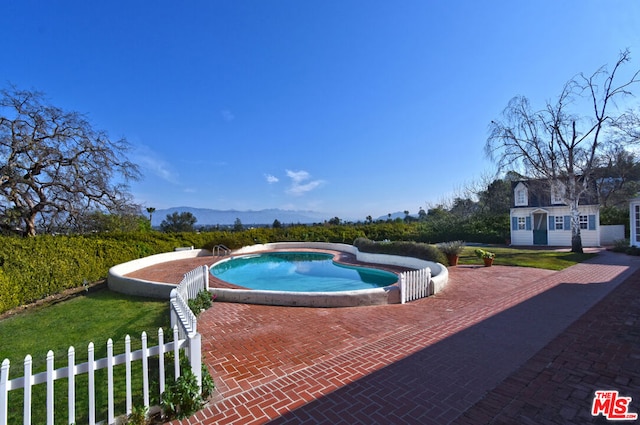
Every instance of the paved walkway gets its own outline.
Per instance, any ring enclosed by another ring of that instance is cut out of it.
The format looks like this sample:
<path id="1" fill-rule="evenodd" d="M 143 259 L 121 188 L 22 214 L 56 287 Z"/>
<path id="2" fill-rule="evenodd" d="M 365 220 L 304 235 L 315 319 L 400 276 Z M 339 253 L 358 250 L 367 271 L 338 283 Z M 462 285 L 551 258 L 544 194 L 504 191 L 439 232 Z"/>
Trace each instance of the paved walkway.
<path id="1" fill-rule="evenodd" d="M 640 271 L 640 258 L 604 252 L 594 259 L 559 272 L 513 267 L 450 267 L 450 286 L 438 295 L 403 305 L 332 309 L 316 308 L 296 308 L 218 303 L 201 315 L 198 326 L 203 338 L 203 355 L 218 388 L 208 407 L 191 418 L 174 424 L 391 424 L 534 424 L 597 423 L 605 419 L 589 415 L 595 389 L 616 389 L 633 399 L 630 411 L 640 413 Z"/>

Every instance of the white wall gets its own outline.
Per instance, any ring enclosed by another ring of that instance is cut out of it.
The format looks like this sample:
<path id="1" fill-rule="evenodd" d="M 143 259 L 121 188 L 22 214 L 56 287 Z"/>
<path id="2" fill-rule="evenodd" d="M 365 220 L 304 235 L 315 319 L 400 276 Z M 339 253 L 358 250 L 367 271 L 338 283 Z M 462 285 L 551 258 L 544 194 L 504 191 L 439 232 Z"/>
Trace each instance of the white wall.
<path id="1" fill-rule="evenodd" d="M 108 275 L 108 287 L 112 290 L 131 295 L 138 295 L 158 298 L 169 299 L 170 291 L 177 285 L 131 278 L 124 276 L 127 274 L 142 268 L 169 261 L 205 256 L 210 256 L 211 252 L 204 250 L 187 250 L 153 255 L 118 265 L 111 268 Z M 448 269 L 442 264 L 414 258 L 380 254 L 361 253 L 352 245 L 333 243 L 311 242 L 282 242 L 249 246 L 233 251 L 232 255 L 241 255 L 264 250 L 277 249 L 314 248 L 340 251 L 354 254 L 359 261 L 391 265 L 395 265 L 419 269 L 427 267 L 431 268 L 432 279 L 436 293 L 445 288 L 448 282 Z M 384 297 L 399 297 L 399 294 L 388 294 Z"/>
<path id="2" fill-rule="evenodd" d="M 596 230 L 581 229 L 582 245 L 586 247 L 592 246 L 601 246 L 599 216 L 599 207 L 592 205 L 580 206 L 580 211 L 581 215 L 596 215 Z M 524 217 L 531 216 L 533 212 L 543 210 L 547 212 L 547 221 L 549 216 L 563 216 L 570 215 L 569 207 L 563 206 L 564 207 L 526 208 L 520 208 L 512 209 L 509 217 Z M 547 229 L 548 239 L 548 246 L 571 246 L 571 230 L 551 230 Z M 511 229 L 511 244 L 516 246 L 521 245 L 533 245 L 533 231 L 521 230 L 515 230 Z M 511 227 L 511 219 L 509 224 Z"/>
<path id="3" fill-rule="evenodd" d="M 625 239 L 625 225 L 600 225 L 600 241 L 601 245 L 612 245 L 616 241 Z"/>
<path id="4" fill-rule="evenodd" d="M 169 299 L 170 293 L 176 286 L 175 284 L 156 282 L 126 277 L 125 275 L 137 270 L 157 264 L 177 260 L 206 256 L 211 256 L 211 252 L 206 250 L 196 249 L 198 250 L 185 250 L 158 254 L 134 260 L 114 266 L 109 269 L 107 283 L 110 290 L 121 293 L 137 296 L 144 296 L 152 298 Z"/>

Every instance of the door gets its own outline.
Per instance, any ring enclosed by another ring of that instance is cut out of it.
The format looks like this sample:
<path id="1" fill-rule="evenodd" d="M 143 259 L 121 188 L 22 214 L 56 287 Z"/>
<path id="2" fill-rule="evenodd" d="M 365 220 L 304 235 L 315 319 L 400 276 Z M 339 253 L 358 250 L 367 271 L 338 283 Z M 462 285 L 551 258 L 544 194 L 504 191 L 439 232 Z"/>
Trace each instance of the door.
<path id="1" fill-rule="evenodd" d="M 534 213 L 533 216 L 534 225 L 533 228 L 533 245 L 548 245 L 548 238 L 547 217 L 547 213 Z"/>

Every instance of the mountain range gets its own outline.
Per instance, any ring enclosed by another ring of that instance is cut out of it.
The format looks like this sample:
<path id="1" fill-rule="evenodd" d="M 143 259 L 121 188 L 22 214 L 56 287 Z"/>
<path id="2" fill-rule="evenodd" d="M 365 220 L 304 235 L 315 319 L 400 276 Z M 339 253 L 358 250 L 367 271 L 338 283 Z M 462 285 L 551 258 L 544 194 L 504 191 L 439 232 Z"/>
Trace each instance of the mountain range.
<path id="1" fill-rule="evenodd" d="M 271 225 L 276 219 L 283 224 L 305 224 L 320 223 L 330 219 L 326 214 L 313 211 L 297 210 L 270 209 L 241 211 L 237 210 L 221 210 L 201 208 L 185 207 L 174 207 L 166 209 L 158 209 L 152 213 L 151 225 L 155 227 L 159 226 L 166 217 L 176 212 L 179 213 L 189 212 L 197 219 L 196 226 L 227 225 L 233 225 L 238 218 L 243 225 Z M 143 211 L 144 216 L 148 215 L 147 211 Z"/>

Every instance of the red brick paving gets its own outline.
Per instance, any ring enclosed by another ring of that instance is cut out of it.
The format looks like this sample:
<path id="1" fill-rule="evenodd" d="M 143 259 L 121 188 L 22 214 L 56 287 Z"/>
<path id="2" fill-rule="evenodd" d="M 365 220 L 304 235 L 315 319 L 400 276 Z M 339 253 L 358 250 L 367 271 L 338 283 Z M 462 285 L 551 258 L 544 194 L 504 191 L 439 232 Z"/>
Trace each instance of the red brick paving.
<path id="1" fill-rule="evenodd" d="M 310 423 L 414 424 L 555 423 L 588 423 L 593 390 L 618 389 L 622 395 L 633 396 L 632 411 L 640 411 L 638 300 L 640 293 L 640 272 L 635 275 L 640 259 L 604 252 L 591 261 L 558 272 L 510 267 L 450 267 L 450 286 L 440 294 L 408 304 L 334 309 L 266 306 L 218 303 L 201 315 L 198 326 L 203 338 L 203 356 L 217 385 L 217 393 L 204 410 L 193 417 L 175 424 L 287 424 Z M 613 291 L 622 281 L 633 274 L 625 284 Z"/>

